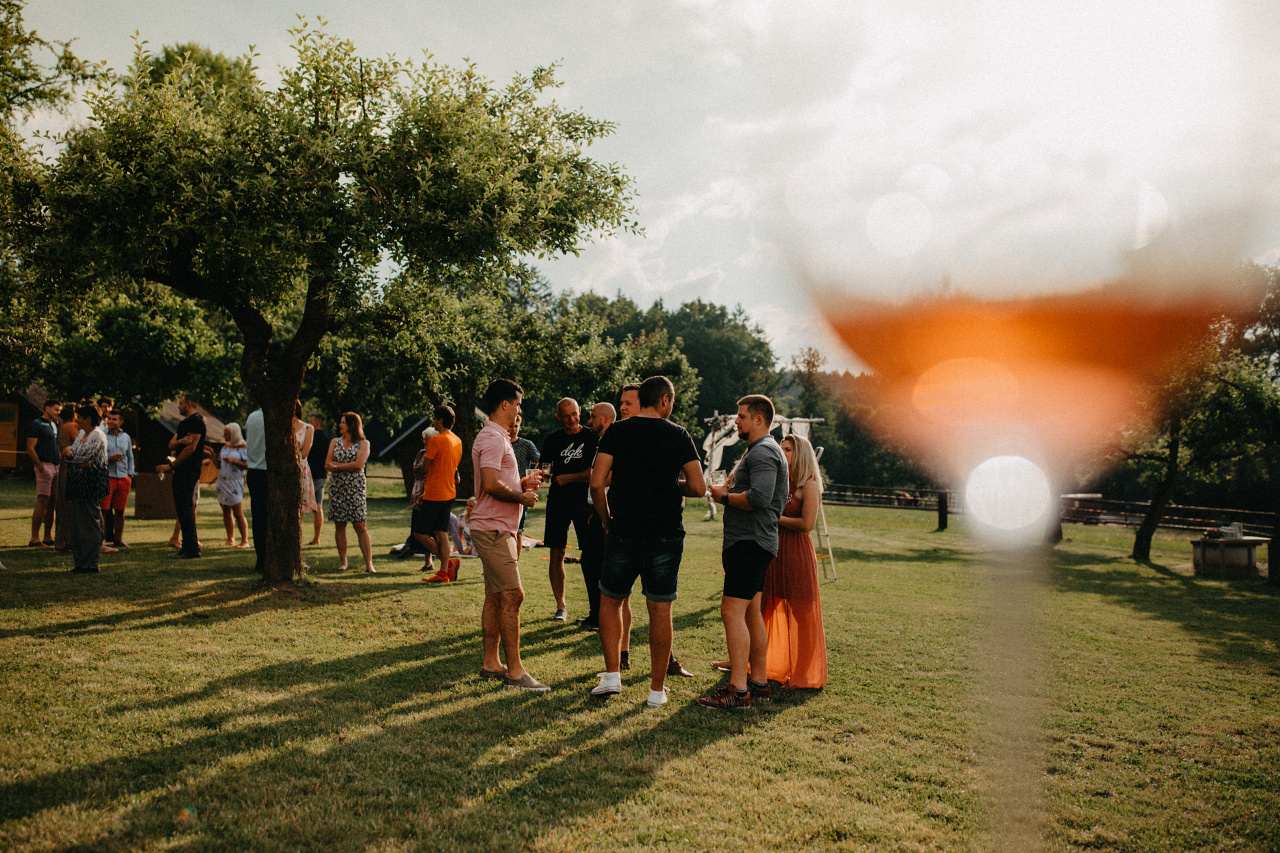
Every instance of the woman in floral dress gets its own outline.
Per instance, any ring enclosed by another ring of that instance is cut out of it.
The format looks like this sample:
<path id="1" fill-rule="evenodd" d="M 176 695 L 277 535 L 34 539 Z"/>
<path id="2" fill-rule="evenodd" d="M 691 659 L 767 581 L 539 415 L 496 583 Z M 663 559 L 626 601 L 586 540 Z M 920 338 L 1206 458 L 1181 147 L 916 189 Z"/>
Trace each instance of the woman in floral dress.
<path id="1" fill-rule="evenodd" d="M 329 519 L 335 523 L 335 539 L 340 560 L 339 571 L 348 569 L 346 524 L 351 523 L 355 530 L 361 553 L 364 559 L 366 573 L 376 572 L 372 562 L 372 547 L 366 524 L 367 519 L 365 466 L 370 452 L 370 445 L 363 435 L 361 417 L 353 412 L 346 412 L 338 420 L 339 436 L 332 441 L 327 455 L 325 469 L 329 472 L 328 487 L 330 506 Z"/>

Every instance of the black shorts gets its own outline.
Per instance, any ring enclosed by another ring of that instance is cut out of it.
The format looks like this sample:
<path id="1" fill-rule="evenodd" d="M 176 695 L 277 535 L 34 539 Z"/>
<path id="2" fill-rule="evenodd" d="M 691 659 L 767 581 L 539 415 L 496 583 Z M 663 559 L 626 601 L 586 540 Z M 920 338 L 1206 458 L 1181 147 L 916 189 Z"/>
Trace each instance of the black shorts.
<path id="1" fill-rule="evenodd" d="M 431 536 L 438 532 L 448 532 L 450 528 L 449 520 L 452 501 L 422 501 L 413 509 L 411 525 L 414 534 Z"/>
<path id="2" fill-rule="evenodd" d="M 547 548 L 566 548 L 568 528 L 572 521 L 580 548 L 584 539 L 589 536 L 587 525 L 591 510 L 590 506 L 585 500 L 558 497 L 555 501 L 548 501 L 543 541 Z"/>
<path id="3" fill-rule="evenodd" d="M 722 564 L 725 574 L 723 596 L 727 597 L 750 600 L 763 591 L 766 572 L 775 556 L 752 540 L 741 540 L 732 544 L 722 551 Z"/>

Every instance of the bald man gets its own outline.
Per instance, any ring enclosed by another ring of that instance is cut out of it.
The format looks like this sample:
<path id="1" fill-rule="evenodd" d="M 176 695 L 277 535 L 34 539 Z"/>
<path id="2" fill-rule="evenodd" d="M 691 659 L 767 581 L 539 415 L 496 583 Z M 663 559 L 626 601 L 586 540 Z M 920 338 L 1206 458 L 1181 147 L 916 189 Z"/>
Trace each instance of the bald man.
<path id="1" fill-rule="evenodd" d="M 589 614 L 576 622 L 582 630 L 599 631 L 600 592 L 599 588 L 600 572 L 603 559 L 604 533 L 600 518 L 592 505 L 590 509 L 585 537 L 580 538 L 581 567 L 589 601 Z M 598 441 L 616 418 L 616 412 L 611 404 L 603 402 L 593 407 L 587 425 Z"/>
<path id="2" fill-rule="evenodd" d="M 587 534 L 590 471 L 596 450 L 596 435 L 580 424 L 581 409 L 576 401 L 567 397 L 558 401 L 555 415 L 562 428 L 546 437 L 540 455 L 541 463 L 552 463 L 551 484 L 547 497 L 544 542 L 549 549 L 549 581 L 557 604 L 552 619 L 558 622 L 567 621 L 564 562 L 569 524 L 573 524 L 580 546 Z"/>

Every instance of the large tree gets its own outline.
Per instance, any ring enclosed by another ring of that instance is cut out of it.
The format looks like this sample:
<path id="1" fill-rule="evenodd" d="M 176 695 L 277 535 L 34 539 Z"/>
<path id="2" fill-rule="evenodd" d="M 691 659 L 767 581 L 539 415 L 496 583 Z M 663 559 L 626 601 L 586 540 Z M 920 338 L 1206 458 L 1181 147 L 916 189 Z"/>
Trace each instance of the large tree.
<path id="1" fill-rule="evenodd" d="M 521 274 L 528 256 L 574 251 L 592 235 L 630 227 L 630 182 L 617 166 L 588 159 L 584 147 L 613 130 L 613 125 L 558 106 L 545 95 L 556 84 L 551 68 L 541 68 L 499 90 L 473 68 L 361 58 L 351 43 L 304 24 L 293 30 L 296 59 L 273 91 L 262 84 L 246 56 L 250 85 L 216 86 L 194 61 L 181 61 L 156 82 L 142 48 L 130 72 L 90 94 L 91 121 L 70 134 L 48 181 L 38 257 L 74 286 L 90 289 L 118 280 L 149 281 L 218 306 L 231 316 L 245 341 L 239 375 L 264 413 L 273 510 L 269 525 L 267 582 L 288 582 L 300 572 L 299 471 L 290 421 L 309 361 L 326 334 L 383 294 L 376 272 L 388 260 L 412 272 L 425 289 L 455 280 L 483 282 Z M 282 340 L 283 319 L 299 303 L 302 310 Z"/>
<path id="2" fill-rule="evenodd" d="M 1280 394 L 1267 368 L 1259 361 L 1248 358 L 1231 345 L 1230 336 L 1219 332 L 1188 357 L 1182 369 L 1173 373 L 1163 386 L 1152 390 L 1152 408 L 1158 413 L 1147 430 L 1135 434 L 1122 455 L 1149 489 L 1150 504 L 1142 522 L 1136 532 L 1132 558 L 1149 561 L 1152 538 L 1167 507 L 1186 486 L 1235 480 L 1253 482 L 1258 489 L 1275 495 L 1274 478 L 1280 471 Z"/>

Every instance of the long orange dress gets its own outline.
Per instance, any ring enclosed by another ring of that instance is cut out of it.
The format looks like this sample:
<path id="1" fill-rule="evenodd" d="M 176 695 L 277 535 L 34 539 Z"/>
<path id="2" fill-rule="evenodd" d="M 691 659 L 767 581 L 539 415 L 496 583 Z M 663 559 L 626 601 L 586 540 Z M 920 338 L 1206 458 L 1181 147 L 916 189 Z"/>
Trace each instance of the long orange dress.
<path id="1" fill-rule="evenodd" d="M 816 553 L 809 533 L 779 527 L 779 550 L 766 572 L 762 601 L 762 612 L 768 635 L 767 678 L 791 688 L 821 688 L 826 684 L 828 675 L 824 633 L 819 592 Z M 793 485 L 782 515 L 792 518 L 800 518 L 802 502 Z"/>

